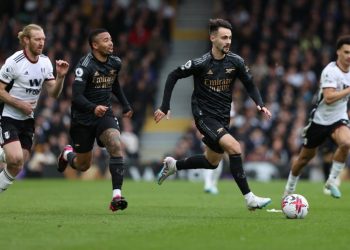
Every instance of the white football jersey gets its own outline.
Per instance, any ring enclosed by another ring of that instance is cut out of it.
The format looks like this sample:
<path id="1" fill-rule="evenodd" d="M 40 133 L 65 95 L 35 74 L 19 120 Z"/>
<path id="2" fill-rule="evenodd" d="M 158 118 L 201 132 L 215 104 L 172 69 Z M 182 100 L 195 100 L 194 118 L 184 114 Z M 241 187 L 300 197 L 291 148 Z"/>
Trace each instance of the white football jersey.
<path id="1" fill-rule="evenodd" d="M 350 72 L 342 72 L 335 62 L 331 62 L 324 68 L 321 75 L 320 84 L 320 89 L 318 94 L 317 105 L 313 118 L 314 122 L 321 125 L 330 125 L 342 119 L 348 120 L 347 107 L 349 96 L 347 96 L 331 104 L 326 104 L 324 99 L 323 92 L 323 88 L 334 88 L 338 91 L 342 90 L 350 86 Z"/>
<path id="2" fill-rule="evenodd" d="M 7 84 L 8 93 L 13 97 L 24 101 L 33 102 L 33 108 L 35 108 L 41 92 L 43 84 L 45 81 L 54 79 L 52 63 L 46 55 L 40 55 L 37 62 L 32 62 L 28 60 L 23 50 L 16 52 L 6 60 L 0 71 L 0 81 Z M 10 117 L 17 120 L 24 120 L 29 118 L 33 118 L 33 113 L 30 115 L 26 115 L 16 108 L 5 103 L 4 102 L 1 116 Z"/>

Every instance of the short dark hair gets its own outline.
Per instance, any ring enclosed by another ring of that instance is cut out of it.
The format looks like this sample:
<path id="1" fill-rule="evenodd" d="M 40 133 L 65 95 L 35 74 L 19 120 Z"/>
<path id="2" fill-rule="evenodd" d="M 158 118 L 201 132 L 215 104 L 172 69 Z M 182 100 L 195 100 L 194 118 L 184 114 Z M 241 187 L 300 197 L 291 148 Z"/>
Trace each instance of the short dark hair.
<path id="1" fill-rule="evenodd" d="M 99 29 L 95 29 L 90 32 L 88 37 L 88 41 L 91 48 L 92 48 L 92 44 L 94 41 L 95 37 L 101 33 L 108 32 L 106 29 L 102 28 L 97 28 Z"/>
<path id="2" fill-rule="evenodd" d="M 350 35 L 344 35 L 340 37 L 339 37 L 336 43 L 336 50 L 340 49 L 344 44 L 350 45 Z"/>
<path id="3" fill-rule="evenodd" d="M 213 34 L 211 33 L 218 31 L 219 28 L 221 27 L 226 28 L 232 30 L 232 26 L 231 25 L 228 21 L 222 19 L 216 18 L 218 19 L 210 19 L 209 22 L 209 34 Z"/>

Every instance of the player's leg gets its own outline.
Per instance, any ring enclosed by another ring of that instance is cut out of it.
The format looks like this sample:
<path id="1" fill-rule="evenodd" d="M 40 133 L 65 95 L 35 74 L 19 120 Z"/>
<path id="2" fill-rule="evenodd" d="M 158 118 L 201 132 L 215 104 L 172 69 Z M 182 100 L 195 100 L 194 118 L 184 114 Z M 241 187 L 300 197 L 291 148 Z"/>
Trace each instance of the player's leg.
<path id="1" fill-rule="evenodd" d="M 202 139 L 206 146 L 214 149 L 210 151 L 212 151 L 214 155 L 209 157 L 206 155 L 194 155 L 182 160 L 176 160 L 171 157 L 166 157 L 164 160 L 164 165 L 162 169 L 158 175 L 158 184 L 161 185 L 164 180 L 169 176 L 175 174 L 177 170 L 196 169 L 216 169 L 223 156 L 224 151 L 223 150 L 218 143 L 219 138 L 221 137 L 223 133 L 227 133 L 222 124 L 214 119 L 206 117 L 202 117 L 194 121 L 199 131 L 203 135 Z"/>
<path id="2" fill-rule="evenodd" d="M 13 141 L 3 146 L 7 161 L 6 166 L 0 174 L 0 192 L 2 192 L 6 190 L 13 182 L 20 171 L 22 170 L 24 162 L 24 157 L 21 145 L 19 141 Z"/>
<path id="3" fill-rule="evenodd" d="M 220 138 L 219 142 L 223 149 L 228 153 L 229 157 L 229 165 L 231 173 L 246 201 L 247 207 L 250 210 L 260 209 L 266 206 L 271 203 L 271 199 L 269 198 L 258 197 L 250 190 L 243 166 L 242 158 L 241 153 L 241 148 L 239 142 L 229 134 L 226 134 Z"/>
<path id="4" fill-rule="evenodd" d="M 97 133 L 98 143 L 101 146 L 105 146 L 110 156 L 109 163 L 109 167 L 111 175 L 112 181 L 112 200 L 110 204 L 110 208 L 113 212 L 118 210 L 122 210 L 126 208 L 128 204 L 126 200 L 122 195 L 122 189 L 124 174 L 125 170 L 120 137 L 119 127 L 115 120 L 111 118 L 106 117 L 103 121 L 101 121 L 97 129 Z"/>
<path id="5" fill-rule="evenodd" d="M 3 143 L 3 148 L 6 159 L 6 166 L 0 174 L 0 192 L 4 191 L 12 184 L 16 177 L 20 172 L 23 168 L 24 163 L 30 156 L 29 152 L 32 146 L 32 140 L 34 132 L 34 120 L 32 119 L 21 121 L 15 120 L 10 118 L 2 117 L 1 120 L 1 128 L 0 139 Z"/>
<path id="6" fill-rule="evenodd" d="M 221 160 L 217 168 L 215 169 L 203 169 L 204 188 L 204 192 L 211 194 L 218 194 L 219 192 L 217 185 L 218 184 L 218 180 L 220 177 L 222 172 L 223 166 L 223 160 Z"/>
<path id="7" fill-rule="evenodd" d="M 338 146 L 334 154 L 333 159 L 331 170 L 329 176 L 324 187 L 330 191 L 332 196 L 336 198 L 341 198 L 341 193 L 336 183 L 337 178 L 339 178 L 339 175 L 344 168 L 346 159 L 350 148 L 350 129 L 346 126 L 341 126 L 336 128 L 332 134 L 332 137 Z"/>
<path id="8" fill-rule="evenodd" d="M 297 158 L 292 164 L 291 171 L 290 171 L 283 196 L 294 193 L 296 188 L 297 183 L 300 177 L 301 173 L 302 170 L 311 159 L 315 156 L 317 148 L 310 148 L 302 147 L 302 148 Z"/>
<path id="9" fill-rule="evenodd" d="M 225 161 L 221 160 L 217 168 L 213 170 L 212 178 L 213 186 L 213 190 L 219 192 L 218 189 L 218 182 L 222 173 L 223 167 L 223 162 Z"/>
<path id="10" fill-rule="evenodd" d="M 72 124 L 70 130 L 70 134 L 72 141 L 72 145 L 66 145 L 61 153 L 58 158 L 58 162 L 57 169 L 60 172 L 64 172 L 68 165 L 69 165 L 74 169 L 81 171 L 85 171 L 91 167 L 92 161 L 92 151 L 95 140 L 95 134 L 92 132 L 96 129 L 94 127 L 90 127 L 84 126 L 77 124 Z"/>
<path id="11" fill-rule="evenodd" d="M 330 151 L 326 151 L 322 150 L 322 169 L 324 177 L 325 182 L 326 182 L 329 176 L 330 172 L 332 166 L 333 152 Z M 332 195 L 331 194 L 330 190 L 325 187 L 323 187 L 323 190 L 324 194 L 328 195 Z M 340 183 L 340 178 L 338 178 L 337 184 L 338 187 Z M 325 150 L 327 150 L 326 148 Z"/>

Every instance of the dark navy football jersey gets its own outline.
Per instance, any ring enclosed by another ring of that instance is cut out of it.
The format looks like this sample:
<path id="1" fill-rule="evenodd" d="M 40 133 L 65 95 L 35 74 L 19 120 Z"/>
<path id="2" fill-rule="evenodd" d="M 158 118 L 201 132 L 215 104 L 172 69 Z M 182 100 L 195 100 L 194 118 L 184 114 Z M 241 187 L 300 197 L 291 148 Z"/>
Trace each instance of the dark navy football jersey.
<path id="1" fill-rule="evenodd" d="M 75 79 L 73 83 L 72 116 L 73 121 L 85 125 L 91 125 L 97 118 L 94 113 L 95 106 L 102 105 L 109 107 L 109 108 L 105 115 L 113 116 L 112 107 L 111 95 L 113 92 L 124 107 L 129 105 L 119 84 L 118 78 L 118 74 L 121 68 L 121 60 L 115 56 L 109 56 L 106 62 L 100 62 L 90 53 L 80 60 L 75 70 Z"/>
<path id="2" fill-rule="evenodd" d="M 164 93 L 163 102 L 160 109 L 165 113 L 170 109 L 170 99 L 172 90 L 175 84 L 178 79 L 185 78 L 192 75 L 194 80 L 194 88 L 191 100 L 193 114 L 195 118 L 204 115 L 215 117 L 226 121 L 230 118 L 230 114 L 232 98 L 232 92 L 234 83 L 237 78 L 242 82 L 248 93 L 251 97 L 258 105 L 263 106 L 260 94 L 252 80 L 252 76 L 249 69 L 245 64 L 243 59 L 239 56 L 231 52 L 225 55 L 224 59 L 218 60 L 214 59 L 211 53 L 209 52 L 196 59 L 190 60 L 185 64 L 179 67 L 169 74 Z"/>

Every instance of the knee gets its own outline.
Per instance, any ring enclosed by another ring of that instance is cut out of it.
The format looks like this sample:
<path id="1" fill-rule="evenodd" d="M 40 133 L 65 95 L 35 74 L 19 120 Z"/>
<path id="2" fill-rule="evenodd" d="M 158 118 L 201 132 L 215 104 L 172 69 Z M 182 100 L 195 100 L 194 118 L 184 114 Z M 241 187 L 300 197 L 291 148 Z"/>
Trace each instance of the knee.
<path id="1" fill-rule="evenodd" d="M 17 155 L 13 156 L 9 155 L 7 156 L 6 157 L 6 162 L 8 166 L 13 168 L 22 169 L 23 167 L 24 161 L 23 156 Z"/>
<path id="2" fill-rule="evenodd" d="M 87 170 L 91 167 L 89 166 L 83 165 L 85 166 L 81 166 L 79 170 L 82 172 L 88 171 Z"/>
<path id="3" fill-rule="evenodd" d="M 78 170 L 83 172 L 87 171 L 90 167 L 91 166 L 91 162 L 89 161 L 84 161 L 80 162 L 77 162 L 75 165 L 76 169 L 78 169 Z"/>
<path id="4" fill-rule="evenodd" d="M 240 145 L 237 141 L 234 141 L 230 142 L 227 146 L 227 152 L 229 155 L 232 154 L 241 154 L 241 149 Z"/>
<path id="5" fill-rule="evenodd" d="M 340 143 L 338 147 L 339 149 L 340 150 L 346 153 L 349 151 L 350 147 L 350 141 L 346 141 L 341 143 Z"/>
<path id="6" fill-rule="evenodd" d="M 220 162 L 220 160 L 214 159 L 207 159 L 208 165 L 209 168 L 212 169 L 216 169 L 218 166 Z"/>
<path id="7" fill-rule="evenodd" d="M 114 138 L 116 139 L 110 141 L 109 143 L 105 145 L 108 152 L 111 156 L 116 157 L 120 157 L 121 155 L 121 142 L 119 137 Z"/>

